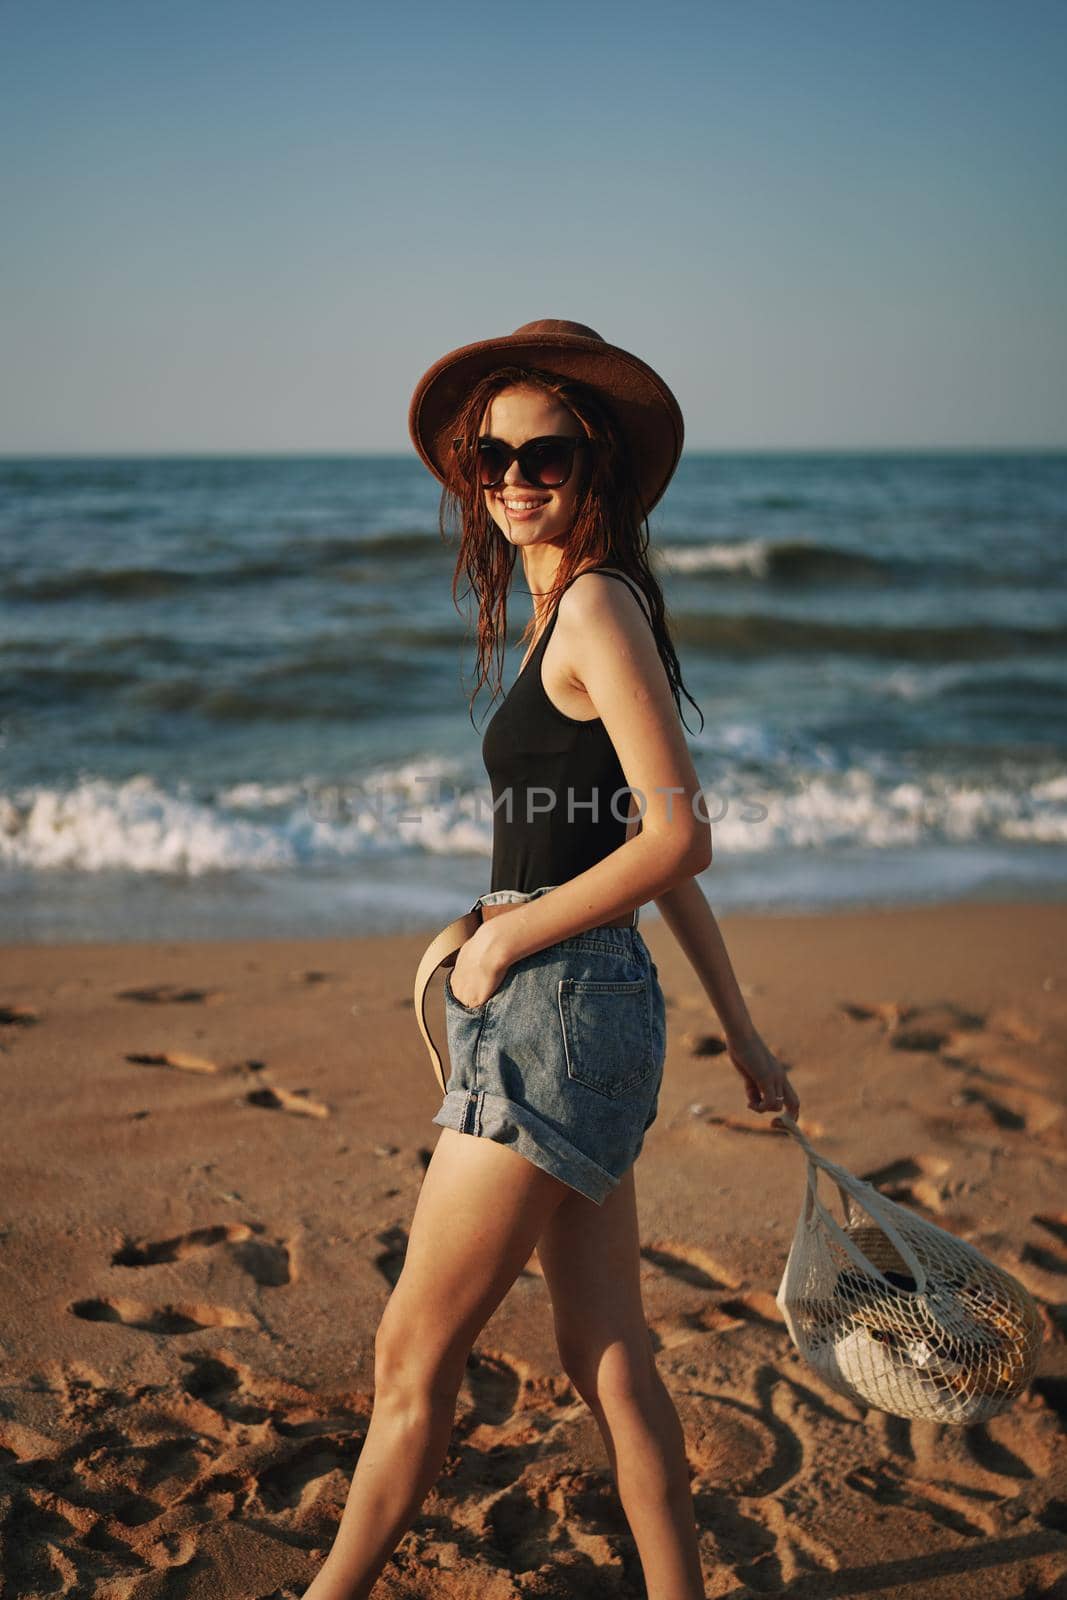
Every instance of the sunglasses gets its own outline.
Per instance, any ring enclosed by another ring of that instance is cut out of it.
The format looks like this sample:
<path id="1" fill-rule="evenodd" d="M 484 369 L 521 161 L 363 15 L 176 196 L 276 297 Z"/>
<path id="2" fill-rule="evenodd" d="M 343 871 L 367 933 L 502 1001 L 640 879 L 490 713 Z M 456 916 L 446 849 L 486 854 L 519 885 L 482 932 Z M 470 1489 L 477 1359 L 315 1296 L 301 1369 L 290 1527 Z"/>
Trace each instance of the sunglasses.
<path id="1" fill-rule="evenodd" d="M 501 485 L 513 461 L 518 460 L 524 481 L 537 487 L 558 488 L 566 484 L 571 476 L 576 450 L 592 446 L 592 440 L 578 436 L 550 435 L 532 439 L 515 448 L 490 436 L 484 436 L 478 440 L 476 457 L 478 482 L 482 488 L 493 488 Z M 463 441 L 455 438 L 453 448 L 461 449 Z"/>

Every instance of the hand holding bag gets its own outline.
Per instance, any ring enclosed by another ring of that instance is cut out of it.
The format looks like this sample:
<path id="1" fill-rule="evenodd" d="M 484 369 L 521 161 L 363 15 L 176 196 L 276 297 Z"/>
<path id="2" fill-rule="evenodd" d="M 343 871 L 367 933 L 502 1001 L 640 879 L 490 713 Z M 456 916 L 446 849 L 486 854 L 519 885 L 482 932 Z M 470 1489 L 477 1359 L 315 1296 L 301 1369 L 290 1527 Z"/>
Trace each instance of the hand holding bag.
<path id="1" fill-rule="evenodd" d="M 483 920 L 480 898 L 469 911 L 451 922 L 432 939 L 419 961 L 414 984 L 414 1003 L 416 1020 L 430 1056 L 431 1063 L 443 1093 L 446 1093 L 446 1079 L 440 1055 L 433 1040 L 427 1023 L 425 1007 L 426 994 L 430 981 L 439 968 L 454 966 L 459 949 L 472 936 Z"/>
<path id="2" fill-rule="evenodd" d="M 1028 1385 L 1037 1365 L 1044 1331 L 1037 1303 L 1021 1283 L 964 1240 L 931 1223 L 815 1151 L 788 1112 L 779 1119 L 803 1148 L 808 1162 L 805 1199 L 776 1298 L 794 1345 L 832 1389 L 866 1405 L 900 1416 L 963 1424 L 983 1420 L 1005 1409 Z M 842 1227 L 817 1195 L 819 1169 L 835 1181 L 845 1211 Z"/>

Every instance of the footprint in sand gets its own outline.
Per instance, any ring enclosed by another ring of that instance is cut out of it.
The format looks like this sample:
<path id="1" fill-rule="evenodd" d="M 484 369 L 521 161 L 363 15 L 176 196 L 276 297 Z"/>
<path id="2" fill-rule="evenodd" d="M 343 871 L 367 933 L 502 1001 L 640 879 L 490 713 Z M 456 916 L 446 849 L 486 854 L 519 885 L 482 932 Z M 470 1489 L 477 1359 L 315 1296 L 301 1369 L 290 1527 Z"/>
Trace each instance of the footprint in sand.
<path id="1" fill-rule="evenodd" d="M 673 1393 L 685 1433 L 687 1457 L 694 1471 L 693 1489 L 697 1493 L 713 1488 L 734 1495 L 758 1497 L 778 1492 L 799 1473 L 805 1460 L 802 1445 L 793 1429 L 770 1411 L 741 1400 L 692 1388 Z"/>
<path id="2" fill-rule="evenodd" d="M 858 1175 L 892 1200 L 927 1213 L 941 1213 L 946 1203 L 964 1187 L 941 1181 L 952 1165 L 947 1159 L 929 1154 L 921 1154 L 911 1157 L 906 1157 Z"/>
<path id="3" fill-rule="evenodd" d="M 239 1265 L 260 1287 L 284 1287 L 295 1281 L 290 1248 L 283 1240 L 270 1241 L 254 1238 L 236 1245 L 233 1253 Z"/>
<path id="4" fill-rule="evenodd" d="M 1067 1248 L 1067 1213 L 1037 1213 L 1030 1219 L 1046 1230 L 1055 1239 Z"/>
<path id="5" fill-rule="evenodd" d="M 753 1290 L 744 1294 L 724 1299 L 719 1302 L 719 1309 L 728 1315 L 750 1324 L 763 1324 L 769 1327 L 784 1328 L 784 1318 L 773 1293 Z"/>
<path id="6" fill-rule="evenodd" d="M 181 1384 L 183 1393 L 231 1425 L 258 1424 L 268 1421 L 285 1437 L 312 1436 L 338 1427 L 350 1432 L 360 1428 L 370 1414 L 371 1402 L 366 1396 L 346 1397 L 346 1404 L 332 1405 L 296 1382 L 257 1375 L 248 1365 L 229 1354 L 188 1353 L 181 1356 L 189 1369 Z"/>
<path id="7" fill-rule="evenodd" d="M 313 1098 L 306 1089 L 292 1091 L 282 1088 L 274 1088 L 265 1086 L 248 1092 L 244 1098 L 251 1105 L 272 1110 L 276 1110 L 295 1115 L 325 1118 L 331 1115 L 330 1108 L 324 1103 Z"/>
<path id="8" fill-rule="evenodd" d="M 1027 1394 L 1015 1406 L 983 1423 L 941 1427 L 871 1411 L 866 1424 L 889 1452 L 903 1463 L 903 1471 L 961 1489 L 963 1493 L 993 1501 L 1003 1498 L 1005 1487 L 997 1478 L 1018 1483 L 1045 1482 L 1054 1471 L 1060 1450 L 1060 1431 L 1057 1420 L 1038 1399 L 1037 1403 Z"/>
<path id="9" fill-rule="evenodd" d="M 261 1226 L 237 1223 L 206 1226 L 161 1240 L 129 1241 L 114 1252 L 111 1259 L 113 1265 L 139 1268 L 179 1261 L 222 1245 L 232 1245 L 234 1258 L 258 1285 L 268 1287 L 286 1286 L 293 1280 L 289 1247 L 282 1241 L 271 1242 L 255 1236 L 262 1231 Z"/>
<path id="10" fill-rule="evenodd" d="M 484 1524 L 491 1547 L 503 1557 L 510 1575 L 520 1575 L 537 1571 L 559 1538 L 560 1518 L 557 1508 L 552 1506 L 544 1493 L 532 1492 L 526 1484 L 512 1483 L 495 1495 L 483 1509 Z"/>
<path id="11" fill-rule="evenodd" d="M 657 1269 L 694 1287 L 709 1290 L 737 1289 L 740 1281 L 705 1249 L 682 1242 L 670 1240 L 650 1243 L 640 1248 L 640 1258 Z"/>
<path id="12" fill-rule="evenodd" d="M 1036 1377 L 1031 1386 L 1034 1393 L 1041 1400 L 1048 1411 L 1057 1417 L 1061 1425 L 1067 1425 L 1067 1378 L 1054 1376 Z"/>
<path id="13" fill-rule="evenodd" d="M 556 1461 L 562 1452 L 573 1455 L 574 1433 L 596 1428 L 592 1415 L 564 1374 L 539 1375 L 522 1360 L 504 1351 L 478 1346 L 468 1356 L 449 1450 L 446 1471 L 449 1503 L 472 1506 L 475 1526 L 480 1525 L 503 1497 L 515 1496 L 515 1507 L 524 1505 L 529 1497 L 541 1501 L 557 1475 Z M 462 1541 L 468 1531 L 460 1523 L 449 1520 L 446 1533 Z M 547 1477 L 547 1483 L 532 1483 L 531 1474 Z M 554 1513 L 545 1527 L 555 1523 Z"/>
<path id="14" fill-rule="evenodd" d="M 480 1350 L 472 1350 L 468 1358 L 465 1374 L 465 1381 L 472 1405 L 465 1418 L 468 1434 L 473 1426 L 487 1425 L 499 1427 L 511 1417 L 517 1406 L 521 1384 L 520 1374 L 513 1363 L 505 1356 Z"/>
<path id="15" fill-rule="evenodd" d="M 666 1352 L 710 1335 L 721 1335 L 745 1326 L 784 1327 L 784 1321 L 772 1294 L 755 1291 L 747 1294 L 720 1299 L 705 1306 L 676 1316 L 651 1318 L 648 1325 L 656 1352 Z"/>
<path id="16" fill-rule="evenodd" d="M 214 1074 L 220 1071 L 218 1064 L 206 1058 L 180 1051 L 170 1051 L 157 1053 L 127 1053 L 125 1059 L 134 1064 L 159 1065 L 190 1072 L 202 1074 Z"/>
<path id="17" fill-rule="evenodd" d="M 817 1575 L 837 1573 L 842 1564 L 838 1551 L 808 1525 L 813 1483 L 820 1481 L 820 1430 L 856 1424 L 852 1410 L 844 1411 L 839 1396 L 823 1397 L 785 1374 L 777 1363 L 761 1362 L 748 1380 L 745 1395 L 709 1393 L 696 1386 L 672 1392 L 683 1423 L 699 1527 L 712 1531 L 714 1564 L 728 1568 L 740 1594 L 793 1593 L 793 1583 L 822 1594 Z"/>
<path id="18" fill-rule="evenodd" d="M 1012 1044 L 1037 1045 L 1043 1040 L 1040 1032 L 1014 1012 L 1001 1009 L 983 1015 L 946 1001 L 923 1005 L 907 1005 L 893 1000 L 872 1003 L 840 1002 L 840 1009 L 854 1021 L 878 1021 L 893 1048 L 937 1054 L 950 1066 L 979 1065 L 990 1056 L 1003 1056 L 1005 1039 Z M 1010 1079 L 1017 1068 L 1025 1078 L 1027 1070 L 1021 1057 L 1007 1057 L 1006 1077 Z"/>
<path id="19" fill-rule="evenodd" d="M 842 1483 L 850 1490 L 885 1507 L 901 1507 L 925 1516 L 947 1530 L 965 1537 L 987 1537 L 999 1531 L 999 1522 L 994 1510 L 985 1506 L 965 1490 L 905 1475 L 894 1462 L 857 1467 L 843 1476 Z"/>
<path id="20" fill-rule="evenodd" d="M 856 1021 L 877 1020 L 896 1049 L 936 1052 L 955 1034 L 982 1029 L 985 1018 L 947 1001 L 926 1006 L 908 1005 L 894 1001 L 867 1003 L 843 1001 L 839 1003 L 841 1011 Z"/>
<path id="21" fill-rule="evenodd" d="M 225 991 L 183 987 L 168 983 L 160 983 L 155 985 L 127 989 L 117 992 L 116 998 L 130 1000 L 142 1003 L 209 1003 L 221 999 Z"/>
<path id="22" fill-rule="evenodd" d="M 1040 1036 L 1012 1014 L 997 1012 L 984 1015 L 947 1001 L 921 1005 L 908 1005 L 893 1000 L 872 1003 L 840 1002 L 840 1009 L 855 1021 L 878 1021 L 893 1048 L 914 1052 L 940 1054 L 947 1064 L 955 1065 L 995 1047 L 996 1034 L 1015 1042 L 1036 1043 Z"/>
<path id="23" fill-rule="evenodd" d="M 172 1050 L 160 1052 L 129 1052 L 123 1058 L 132 1063 L 165 1067 L 200 1074 L 232 1073 L 244 1076 L 265 1071 L 266 1063 L 260 1060 L 247 1059 L 234 1062 L 225 1067 L 211 1059 L 180 1050 Z"/>
<path id="24" fill-rule="evenodd" d="M 1059 1280 L 1067 1277 L 1067 1250 L 1059 1246 L 1067 1246 L 1067 1212 L 1035 1213 L 1031 1218 L 1054 1243 L 1043 1240 L 1036 1242 L 1024 1241 L 1016 1257 L 1020 1277 L 1037 1300 L 1049 1336 L 1054 1343 L 1067 1342 L 1067 1303 L 1054 1299 Z M 1033 1268 L 1041 1276 L 1035 1277 L 1027 1268 Z"/>
<path id="25" fill-rule="evenodd" d="M 1031 1431 L 1019 1425 L 1018 1418 L 1007 1418 L 1007 1426 L 1017 1426 L 1019 1439 L 1013 1441 L 1015 1448 L 1003 1438 L 997 1437 L 995 1430 L 1005 1419 L 995 1418 L 988 1424 L 972 1424 L 965 1429 L 965 1446 L 970 1457 L 982 1471 L 996 1477 L 1029 1481 L 1048 1470 L 1052 1463 L 1043 1460 L 1041 1468 L 1027 1460 L 1027 1455 L 1033 1453 L 1028 1435 Z"/>
<path id="26" fill-rule="evenodd" d="M 1067 1344 L 1067 1302 L 1056 1302 L 1044 1299 L 1039 1293 L 1034 1295 L 1042 1316 L 1047 1336 L 1052 1344 Z"/>
<path id="27" fill-rule="evenodd" d="M 494 1567 L 504 1563 L 510 1582 L 506 1593 L 520 1593 L 513 1583 L 532 1574 L 531 1594 L 605 1595 L 638 1592 L 625 1584 L 632 1567 L 632 1539 L 614 1487 L 605 1473 L 563 1469 L 546 1461 L 533 1445 L 528 1451 L 515 1451 L 509 1468 L 498 1455 L 481 1461 L 487 1476 L 471 1482 L 463 1499 L 454 1501 L 458 1514 L 447 1520 L 435 1517 L 433 1553 L 446 1552 L 439 1566 L 464 1568 L 483 1563 L 486 1543 L 494 1553 Z M 460 1593 L 459 1587 L 444 1589 L 435 1570 L 433 1592 L 441 1594 Z M 499 1484 L 506 1469 L 511 1477 L 487 1495 L 485 1486 Z M 458 1477 L 469 1477 L 469 1463 L 461 1461 Z"/>
<path id="28" fill-rule="evenodd" d="M 255 1320 L 237 1311 L 200 1302 L 176 1303 L 155 1306 L 121 1296 L 76 1300 L 67 1309 L 74 1315 L 86 1321 L 116 1323 L 154 1333 L 171 1335 L 189 1333 L 217 1327 L 257 1327 Z"/>
<path id="29" fill-rule="evenodd" d="M 235 1519 L 254 1521 L 258 1584 L 243 1591 L 261 1597 L 268 1581 L 276 1598 L 303 1594 L 312 1575 L 308 1565 L 323 1560 L 345 1498 L 371 1410 L 370 1397 L 355 1393 L 339 1405 L 287 1381 L 262 1378 L 229 1359 L 181 1353 L 191 1372 L 184 1385 L 155 1381 L 112 1387 L 83 1363 L 43 1362 L 34 1382 L 41 1421 L 37 1430 L 0 1416 L 0 1454 L 7 1468 L 0 1503 L 0 1546 L 11 1595 L 180 1595 L 202 1578 L 213 1595 L 233 1553 L 227 1534 Z M 300 1539 L 292 1539 L 293 1512 L 299 1513 Z"/>
<path id="30" fill-rule="evenodd" d="M 39 1012 L 32 1006 L 15 1003 L 0 1003 L 0 1024 L 25 1027 L 37 1023 L 40 1019 Z"/>
<path id="31" fill-rule="evenodd" d="M 681 1036 L 680 1043 L 690 1056 L 704 1059 L 717 1057 L 728 1052 L 728 1045 L 721 1035 L 703 1032 L 688 1032 Z M 792 1064 L 780 1049 L 774 1049 L 775 1056 L 787 1070 L 791 1070 Z"/>
<path id="32" fill-rule="evenodd" d="M 672 1241 L 644 1245 L 640 1252 L 642 1261 L 657 1272 L 697 1289 L 717 1294 L 720 1298 L 676 1315 L 652 1318 L 648 1325 L 655 1347 L 664 1352 L 705 1336 L 721 1334 L 745 1325 L 783 1326 L 783 1318 L 772 1294 L 755 1291 L 741 1293 L 738 1279 L 711 1255 L 698 1247 Z"/>
<path id="33" fill-rule="evenodd" d="M 574 1461 L 576 1451 L 598 1454 L 593 1417 L 564 1375 L 538 1375 L 527 1364 L 504 1351 L 478 1347 L 469 1354 L 442 1475 L 406 1546 L 412 1562 L 432 1566 L 433 1593 L 452 1593 L 436 1580 L 440 1569 L 471 1568 L 483 1561 L 487 1539 L 512 1576 L 560 1562 L 569 1567 L 577 1554 L 595 1544 L 600 1566 L 605 1553 L 586 1504 L 578 1506 L 570 1490 L 579 1478 L 610 1502 L 611 1485 L 587 1475 L 560 1471 L 561 1460 Z M 579 1582 L 572 1592 L 586 1593 L 586 1586 Z"/>
<path id="34" fill-rule="evenodd" d="M 752 1113 L 753 1121 L 746 1121 L 742 1117 L 714 1112 L 703 1103 L 695 1102 L 688 1106 L 688 1113 L 692 1122 L 704 1126 L 712 1126 L 747 1135 L 772 1137 L 778 1140 L 789 1137 L 788 1130 L 781 1126 L 775 1126 L 772 1117 L 765 1113 Z M 810 1138 L 820 1137 L 825 1131 L 823 1124 L 813 1118 L 805 1118 L 802 1131 Z"/>
<path id="35" fill-rule="evenodd" d="M 154 1241 L 129 1241 L 112 1253 L 111 1264 L 131 1267 L 142 1267 L 181 1260 L 228 1242 L 236 1242 L 251 1237 L 253 1231 L 250 1225 L 237 1223 L 201 1227 L 166 1239 Z"/>
<path id="36" fill-rule="evenodd" d="M 1026 1243 L 1021 1252 L 1020 1259 L 1036 1266 L 1045 1273 L 1067 1276 L 1067 1258 L 1062 1253 L 1044 1247 Z"/>
<path id="37" fill-rule="evenodd" d="M 690 1055 L 703 1058 L 715 1057 L 726 1052 L 727 1046 L 723 1038 L 714 1034 L 685 1033 L 682 1037 L 680 1042 Z"/>
<path id="38" fill-rule="evenodd" d="M 1039 1093 L 1009 1086 L 999 1088 L 995 1094 L 983 1088 L 967 1084 L 953 1100 L 954 1104 L 958 1102 L 980 1108 L 995 1128 L 1034 1135 L 1040 1135 L 1052 1129 L 1064 1116 L 1064 1106 Z"/>
<path id="39" fill-rule="evenodd" d="M 190 1354 L 185 1357 L 190 1369 L 182 1384 L 183 1390 L 194 1400 L 204 1405 L 231 1424 L 257 1426 L 272 1419 L 273 1407 L 267 1396 L 257 1391 L 249 1369 L 231 1358 Z"/>
<path id="40" fill-rule="evenodd" d="M 1038 1027 L 1018 1012 L 1010 1008 L 1000 1007 L 987 1014 L 986 1027 L 1005 1037 L 1024 1044 L 1036 1045 L 1041 1043 L 1044 1036 Z"/>
<path id="41" fill-rule="evenodd" d="M 320 1497 L 329 1492 L 335 1499 L 346 1492 L 362 1447 L 362 1438 L 349 1430 L 339 1428 L 331 1433 L 317 1435 L 286 1451 L 282 1458 L 256 1474 L 255 1480 L 258 1496 L 268 1513 L 299 1511 L 305 1515 Z M 327 1480 L 336 1473 L 332 1486 Z"/>
<path id="42" fill-rule="evenodd" d="M 1040 1031 L 1015 1011 L 1001 1009 L 982 1015 L 945 1001 L 925 1006 L 907 1006 L 890 1000 L 873 1003 L 841 1002 L 841 1009 L 856 1021 L 878 1020 L 892 1047 L 935 1055 L 947 1068 L 964 1074 L 964 1084 L 950 1098 L 952 1108 L 967 1108 L 979 1113 L 991 1128 L 1041 1138 L 1056 1130 L 1064 1115 L 1064 1104 L 1045 1091 L 1052 1081 L 1048 1066 L 1019 1052 L 1018 1045 L 1036 1047 L 1043 1043 Z"/>

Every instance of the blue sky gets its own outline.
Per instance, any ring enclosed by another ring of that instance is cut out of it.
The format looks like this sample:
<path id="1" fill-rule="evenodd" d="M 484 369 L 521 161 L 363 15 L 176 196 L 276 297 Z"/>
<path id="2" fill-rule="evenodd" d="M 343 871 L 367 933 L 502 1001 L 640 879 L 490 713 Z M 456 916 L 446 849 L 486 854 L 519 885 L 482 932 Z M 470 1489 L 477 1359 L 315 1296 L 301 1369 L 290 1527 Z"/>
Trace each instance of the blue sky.
<path id="1" fill-rule="evenodd" d="M 1067 445 L 1067 3 L 760 0 L 542 1 L 526 6 L 184 0 L 173 5 L 0 0 L 0 203 L 3 207 L 0 452 L 407 450 L 407 402 L 420 373 L 447 350 L 549 315 L 579 320 L 655 365 L 680 398 L 690 449 Z"/>

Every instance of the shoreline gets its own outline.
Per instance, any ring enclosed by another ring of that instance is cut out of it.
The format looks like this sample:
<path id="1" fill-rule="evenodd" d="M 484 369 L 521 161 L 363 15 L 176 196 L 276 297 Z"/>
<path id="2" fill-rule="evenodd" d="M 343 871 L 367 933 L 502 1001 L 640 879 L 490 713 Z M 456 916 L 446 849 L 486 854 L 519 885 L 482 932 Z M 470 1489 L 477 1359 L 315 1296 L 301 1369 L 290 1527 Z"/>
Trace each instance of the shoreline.
<path id="1" fill-rule="evenodd" d="M 0 933 L 6 946 L 209 941 L 323 939 L 430 933 L 467 908 L 488 883 L 488 866 L 469 857 L 430 853 L 419 859 L 387 855 L 276 871 L 235 865 L 229 871 L 181 874 L 70 869 L 39 871 L 9 863 L 0 873 Z M 1050 839 L 1044 843 L 927 845 L 920 848 L 905 843 L 747 852 L 720 842 L 722 853 L 698 881 L 717 915 L 764 917 L 906 910 L 937 905 L 991 905 L 1067 903 L 1067 853 Z M 650 901 L 641 913 L 645 923 L 655 923 L 655 906 Z"/>

